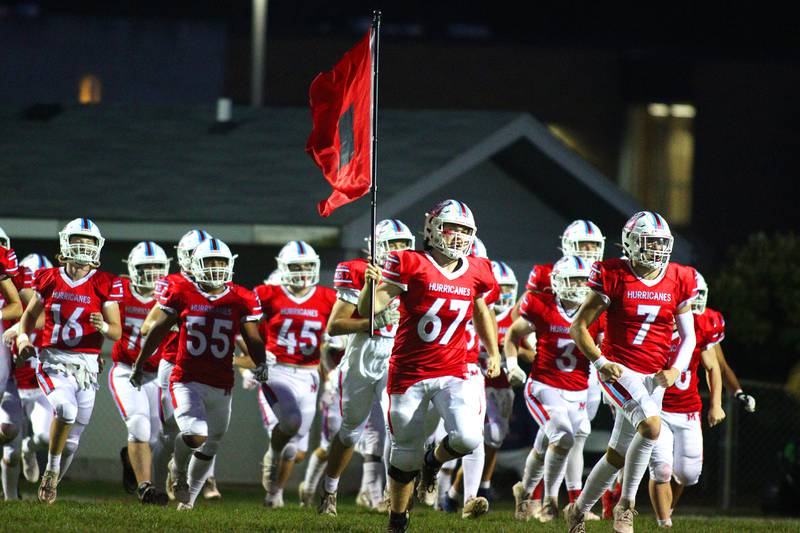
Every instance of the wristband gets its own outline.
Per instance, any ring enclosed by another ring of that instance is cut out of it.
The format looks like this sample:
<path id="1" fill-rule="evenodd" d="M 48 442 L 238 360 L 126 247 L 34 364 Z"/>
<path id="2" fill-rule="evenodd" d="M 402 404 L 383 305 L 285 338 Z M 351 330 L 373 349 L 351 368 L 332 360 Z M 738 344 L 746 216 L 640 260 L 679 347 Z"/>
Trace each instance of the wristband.
<path id="1" fill-rule="evenodd" d="M 104 320 L 101 325 L 101 331 L 103 334 L 107 334 L 109 330 L 109 326 Z"/>
<path id="2" fill-rule="evenodd" d="M 743 393 L 743 390 L 741 389 L 739 389 L 734 392 L 734 397 L 738 396 L 738 395 Z"/>
<path id="3" fill-rule="evenodd" d="M 23 344 L 27 343 L 31 343 L 30 342 L 29 336 L 25 333 L 19 333 L 16 338 L 16 343 L 18 348 Z"/>
<path id="4" fill-rule="evenodd" d="M 594 361 L 593 362 L 594 367 L 599 371 L 600 370 L 607 364 L 610 362 L 602 355 Z"/>

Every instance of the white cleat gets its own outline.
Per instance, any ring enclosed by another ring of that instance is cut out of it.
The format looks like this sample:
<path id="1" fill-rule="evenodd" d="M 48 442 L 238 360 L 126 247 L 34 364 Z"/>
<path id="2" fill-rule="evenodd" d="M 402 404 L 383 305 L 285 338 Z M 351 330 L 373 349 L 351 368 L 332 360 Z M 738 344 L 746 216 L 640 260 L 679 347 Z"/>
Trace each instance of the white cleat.
<path id="1" fill-rule="evenodd" d="M 552 521 L 557 518 L 558 512 L 557 501 L 553 499 L 547 499 L 542 506 L 538 518 L 539 522 L 544 523 L 548 523 Z"/>
<path id="2" fill-rule="evenodd" d="M 185 511 L 192 510 L 194 506 L 188 503 L 179 502 L 177 506 L 177 510 L 180 511 Z"/>
<path id="3" fill-rule="evenodd" d="M 487 499 L 483 497 L 471 497 L 465 502 L 462 513 L 462 519 L 470 518 L 475 519 L 487 513 L 489 509 L 489 504 Z"/>
<path id="4" fill-rule="evenodd" d="M 305 482 L 301 481 L 298 487 L 298 491 L 299 503 L 300 507 L 311 507 L 313 504 L 314 492 L 310 492 L 305 490 Z"/>
<path id="5" fill-rule="evenodd" d="M 587 511 L 589 512 L 584 513 L 584 520 L 587 521 L 600 521 L 601 517 L 591 511 Z"/>
<path id="6" fill-rule="evenodd" d="M 57 495 L 57 488 L 59 475 L 58 472 L 46 470 L 42 476 L 40 486 L 38 490 L 38 500 L 44 503 L 51 504 L 55 502 Z"/>
<path id="7" fill-rule="evenodd" d="M 264 499 L 263 505 L 268 508 L 280 508 L 284 507 L 284 503 L 282 493 L 273 494 L 267 493 Z"/>
<path id="8" fill-rule="evenodd" d="M 578 511 L 578 510 L 574 503 L 570 503 L 563 510 L 564 517 L 567 523 L 568 531 L 570 533 L 586 533 L 584 518 L 584 514 Z"/>
<path id="9" fill-rule="evenodd" d="M 170 471 L 173 479 L 172 490 L 175 498 L 179 503 L 188 504 L 190 500 L 187 475 L 184 473 L 182 474 L 177 471 L 174 461 L 170 462 Z"/>
<path id="10" fill-rule="evenodd" d="M 206 500 L 218 500 L 222 498 L 221 492 L 219 490 L 217 486 L 215 477 L 209 477 L 203 487 L 202 492 L 203 498 Z"/>
<path id="11" fill-rule="evenodd" d="M 638 512 L 634 509 L 630 507 L 624 508 L 618 503 L 613 510 L 614 517 L 613 530 L 616 533 L 634 533 L 634 519 Z"/>

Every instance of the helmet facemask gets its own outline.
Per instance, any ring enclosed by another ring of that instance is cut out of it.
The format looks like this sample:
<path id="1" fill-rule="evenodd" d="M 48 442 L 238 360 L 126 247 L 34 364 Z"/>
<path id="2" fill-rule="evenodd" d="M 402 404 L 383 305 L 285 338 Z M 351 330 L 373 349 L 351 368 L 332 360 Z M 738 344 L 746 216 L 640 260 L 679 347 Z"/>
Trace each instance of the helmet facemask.
<path id="1" fill-rule="evenodd" d="M 86 233 L 67 233 L 63 231 L 59 233 L 60 247 L 60 261 L 72 263 L 81 266 L 91 266 L 95 268 L 99 267 L 100 263 L 100 253 L 105 239 Z"/>
<path id="2" fill-rule="evenodd" d="M 292 288 L 296 290 L 301 290 L 318 284 L 320 271 L 320 261 L 318 257 L 311 259 L 303 259 L 295 261 L 291 261 L 285 262 L 279 259 L 278 269 L 281 275 L 281 284 Z"/>
<path id="3" fill-rule="evenodd" d="M 592 263 L 598 261 L 602 261 L 604 252 L 604 241 L 586 240 L 578 240 L 564 239 L 562 242 L 562 251 L 564 255 L 570 255 L 580 257 Z"/>
<path id="4" fill-rule="evenodd" d="M 460 259 L 467 256 L 470 252 L 475 235 L 475 230 L 459 224 L 443 222 L 441 219 L 435 219 L 431 221 L 432 231 L 432 240 L 429 244 L 450 259 Z"/>
<path id="5" fill-rule="evenodd" d="M 232 281 L 233 277 L 233 269 L 235 257 L 230 258 L 212 255 L 204 257 L 192 256 L 192 272 L 193 276 L 198 283 L 213 288 L 219 288 Z"/>
<path id="6" fill-rule="evenodd" d="M 588 285 L 588 277 L 584 276 L 563 276 L 554 272 L 551 278 L 551 285 L 555 294 L 556 294 L 560 301 L 569 303 L 580 306 L 586 298 L 591 290 Z"/>
<path id="7" fill-rule="evenodd" d="M 133 285 L 139 288 L 151 290 L 155 288 L 155 284 L 157 280 L 167 275 L 169 270 L 169 262 L 153 261 L 139 264 L 128 263 L 128 269 Z"/>
<path id="8" fill-rule="evenodd" d="M 665 268 L 669 262 L 673 246 L 673 237 L 669 236 L 643 235 L 637 235 L 637 245 L 634 250 L 632 259 L 638 264 L 654 270 Z"/>
<path id="9" fill-rule="evenodd" d="M 497 301 L 492 305 L 497 314 L 501 314 L 509 310 L 515 305 L 518 287 L 518 284 L 500 284 L 500 295 Z"/>

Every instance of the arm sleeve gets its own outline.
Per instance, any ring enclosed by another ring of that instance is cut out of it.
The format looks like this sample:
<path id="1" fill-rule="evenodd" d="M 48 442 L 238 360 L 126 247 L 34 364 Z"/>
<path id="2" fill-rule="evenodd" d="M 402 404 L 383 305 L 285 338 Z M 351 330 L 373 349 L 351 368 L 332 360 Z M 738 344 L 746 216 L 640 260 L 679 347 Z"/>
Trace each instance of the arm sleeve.
<path id="1" fill-rule="evenodd" d="M 122 301 L 124 297 L 124 292 L 123 279 L 118 277 L 113 277 L 110 282 L 107 292 L 103 297 L 103 305 L 118 303 Z"/>
<path id="2" fill-rule="evenodd" d="M 173 315 L 179 314 L 183 310 L 184 306 L 182 295 L 175 284 L 168 284 L 161 292 L 158 298 L 158 305 L 161 310 L 168 314 Z"/>
<path id="3" fill-rule="evenodd" d="M 478 285 L 476 293 L 483 298 L 486 303 L 490 305 L 498 300 L 500 291 L 499 287 L 491 267 L 491 262 L 486 259 L 482 259 L 479 263 L 481 270 L 481 275 L 478 280 Z"/>
<path id="4" fill-rule="evenodd" d="M 530 291 L 540 291 L 539 283 L 539 279 L 540 275 L 538 265 L 534 265 L 530 271 L 526 285 L 526 289 Z"/>
<path id="5" fill-rule="evenodd" d="M 0 280 L 11 277 L 14 277 L 19 274 L 19 266 L 17 260 L 16 254 L 13 249 L 6 249 L 0 248 L 1 253 L 0 254 Z"/>
<path id="6" fill-rule="evenodd" d="M 697 297 L 698 293 L 695 268 L 687 267 L 683 267 L 681 273 L 681 285 L 680 283 L 681 292 L 678 296 L 678 300 L 680 303 L 677 308 L 680 309 L 689 303 Z"/>
<path id="7" fill-rule="evenodd" d="M 360 283 L 355 271 L 354 265 L 348 262 L 343 262 L 337 265 L 334 276 L 334 287 L 336 290 L 337 298 L 347 303 L 357 305 L 359 295 L 363 282 Z"/>
<path id="8" fill-rule="evenodd" d="M 694 319 L 691 311 L 676 315 L 677 328 L 680 338 L 675 357 L 672 367 L 677 369 L 682 372 L 688 368 L 695 348 L 696 342 L 694 327 Z"/>
<path id="9" fill-rule="evenodd" d="M 383 281 L 397 286 L 404 291 L 408 290 L 409 272 L 406 254 L 400 253 L 393 251 L 388 256 L 383 267 Z"/>
<path id="10" fill-rule="evenodd" d="M 52 284 L 52 275 L 50 269 L 41 269 L 37 271 L 31 284 L 31 289 L 36 293 L 40 300 L 44 301 L 45 297 L 49 294 Z"/>
<path id="11" fill-rule="evenodd" d="M 588 282 L 588 286 L 598 294 L 600 295 L 606 305 L 610 305 L 610 290 L 608 276 L 603 266 L 600 262 L 595 262 L 592 266 Z"/>
<path id="12" fill-rule="evenodd" d="M 261 303 L 257 294 L 253 291 L 245 290 L 243 292 L 245 308 L 243 315 L 242 322 L 253 322 L 261 320 L 262 316 L 263 316 Z"/>

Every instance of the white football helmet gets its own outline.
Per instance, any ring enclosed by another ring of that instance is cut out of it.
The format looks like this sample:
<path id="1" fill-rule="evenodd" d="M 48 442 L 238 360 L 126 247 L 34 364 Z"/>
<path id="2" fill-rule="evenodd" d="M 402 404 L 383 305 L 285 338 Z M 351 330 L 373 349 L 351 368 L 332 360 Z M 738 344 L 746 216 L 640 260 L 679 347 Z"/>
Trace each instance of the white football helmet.
<path id="1" fill-rule="evenodd" d="M 408 241 L 408 249 L 414 249 L 415 245 L 415 237 L 407 225 L 397 219 L 384 219 L 377 224 L 376 229 L 376 242 L 377 240 L 375 263 L 382 265 L 385 261 L 390 251 L 389 243 L 396 241 Z M 371 237 L 365 238 L 369 248 Z"/>
<path id="2" fill-rule="evenodd" d="M 581 257 L 592 262 L 601 261 L 603 257 L 605 238 L 599 228 L 592 222 L 588 220 L 575 220 L 565 229 L 561 236 L 561 250 L 564 256 L 572 255 Z M 596 250 L 583 250 L 582 247 L 586 243 L 596 245 Z"/>
<path id="3" fill-rule="evenodd" d="M 269 274 L 267 278 L 264 279 L 264 284 L 269 285 L 281 285 L 281 274 L 279 270 L 275 269 Z"/>
<path id="4" fill-rule="evenodd" d="M 184 234 L 179 241 L 176 247 L 178 263 L 182 271 L 187 273 L 192 271 L 192 254 L 197 245 L 212 237 L 206 231 L 198 229 L 193 229 Z"/>
<path id="5" fill-rule="evenodd" d="M 53 266 L 52 262 L 45 256 L 37 253 L 33 253 L 26 256 L 20 261 L 20 265 L 28 269 L 35 274 L 38 270 L 46 268 L 52 268 Z"/>
<path id="6" fill-rule="evenodd" d="M 472 244 L 470 248 L 469 256 L 483 258 L 488 259 L 488 254 L 487 249 L 482 240 L 475 236 Z"/>
<path id="7" fill-rule="evenodd" d="M 500 287 L 500 298 L 493 304 L 494 310 L 498 313 L 503 313 L 514 306 L 516 302 L 518 287 L 518 281 L 512 269 L 505 263 L 501 261 L 492 261 L 492 267 L 495 279 Z"/>
<path id="8" fill-rule="evenodd" d="M 622 230 L 622 245 L 626 256 L 635 263 L 655 270 L 664 268 L 668 265 L 674 242 L 669 226 L 662 216 L 655 212 L 643 211 L 635 214 L 627 221 Z"/>
<path id="9" fill-rule="evenodd" d="M 233 255 L 227 245 L 222 240 L 211 237 L 204 240 L 197 245 L 192 254 L 191 269 L 192 276 L 199 283 L 214 288 L 219 288 L 233 280 L 234 263 L 237 256 Z M 225 260 L 225 265 L 219 266 L 207 264 L 211 259 L 221 259 Z"/>
<path id="10" fill-rule="evenodd" d="M 11 242 L 9 237 L 2 227 L 0 227 L 0 247 L 9 248 L 10 248 L 10 246 Z"/>
<path id="11" fill-rule="evenodd" d="M 320 258 L 312 247 L 303 241 L 289 241 L 280 251 L 276 259 L 281 278 L 280 284 L 300 289 L 316 285 L 319 281 L 320 269 Z M 297 265 L 294 270 L 292 265 Z M 301 265 L 311 265 L 305 267 Z"/>
<path id="12" fill-rule="evenodd" d="M 697 296 L 691 303 L 693 313 L 701 315 L 705 312 L 707 304 L 708 294 L 708 286 L 704 278 L 700 273 L 696 271 L 696 281 L 698 292 Z"/>
<path id="13" fill-rule="evenodd" d="M 466 204 L 456 200 L 448 199 L 438 204 L 426 215 L 423 234 L 426 245 L 439 251 L 450 259 L 458 259 L 468 256 L 477 230 L 472 212 Z M 467 232 L 451 230 L 445 230 L 444 225 L 448 223 L 461 225 L 468 228 Z"/>
<path id="14" fill-rule="evenodd" d="M 134 286 L 145 289 L 154 289 L 156 281 L 160 278 L 165 276 L 169 273 L 170 260 L 166 255 L 165 251 L 158 245 L 151 241 L 144 241 L 137 244 L 130 252 L 126 262 L 131 281 Z"/>
<path id="15" fill-rule="evenodd" d="M 105 241 L 98 227 L 91 219 L 85 218 L 76 218 L 65 225 L 65 227 L 59 232 L 60 252 L 60 259 L 65 262 L 71 262 L 81 265 L 90 265 L 94 267 L 98 267 L 100 263 L 100 253 Z M 83 242 L 79 243 L 71 243 L 72 237 L 90 237 L 95 242 L 87 243 Z"/>
<path id="16" fill-rule="evenodd" d="M 553 265 L 553 269 L 551 273 L 551 284 L 553 291 L 561 301 L 572 303 L 580 306 L 591 291 L 587 284 L 591 269 L 591 265 L 589 261 L 579 256 L 565 256 L 560 259 Z"/>

